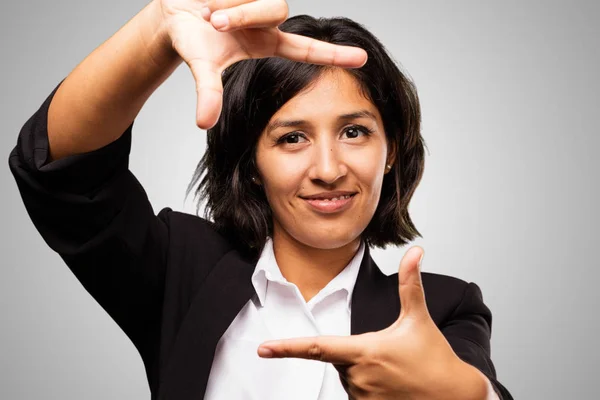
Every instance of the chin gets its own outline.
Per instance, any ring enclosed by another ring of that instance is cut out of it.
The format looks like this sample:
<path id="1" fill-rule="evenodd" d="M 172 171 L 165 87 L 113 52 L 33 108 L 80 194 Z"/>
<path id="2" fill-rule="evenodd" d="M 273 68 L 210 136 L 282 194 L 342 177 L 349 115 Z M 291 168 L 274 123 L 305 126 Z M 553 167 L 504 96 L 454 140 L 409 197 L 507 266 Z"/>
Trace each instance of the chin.
<path id="1" fill-rule="evenodd" d="M 326 250 L 338 249 L 351 243 L 357 239 L 360 235 L 360 231 L 351 229 L 345 230 L 338 228 L 331 229 L 308 229 L 302 232 L 297 232 L 297 234 L 293 235 L 295 239 L 309 247 Z"/>
<path id="2" fill-rule="evenodd" d="M 362 215 L 362 218 L 357 218 L 351 213 L 347 212 L 341 215 L 320 216 L 316 216 L 312 213 L 299 213 L 287 212 L 282 214 L 289 218 L 280 219 L 274 218 L 274 229 L 285 236 L 305 246 L 316 249 L 329 250 L 340 249 L 358 240 L 368 225 L 369 219 L 364 218 L 368 215 Z M 288 217 L 294 215 L 293 219 Z"/>

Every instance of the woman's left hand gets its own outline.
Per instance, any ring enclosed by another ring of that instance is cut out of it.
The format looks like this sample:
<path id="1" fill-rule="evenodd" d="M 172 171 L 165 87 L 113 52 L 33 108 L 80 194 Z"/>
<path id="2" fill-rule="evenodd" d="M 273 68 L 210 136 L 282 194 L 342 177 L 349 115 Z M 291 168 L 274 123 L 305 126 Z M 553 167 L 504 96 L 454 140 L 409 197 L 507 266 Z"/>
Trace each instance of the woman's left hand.
<path id="1" fill-rule="evenodd" d="M 292 357 L 331 362 L 339 372 L 342 383 L 351 399 L 464 399 L 483 400 L 492 395 L 489 391 L 489 383 L 482 373 L 458 357 L 432 319 L 427 309 L 419 268 L 424 250 L 419 247 L 413 247 L 403 256 L 398 273 L 401 310 L 399 317 L 392 325 L 381 331 L 349 336 L 324 336 L 264 342 L 257 351 L 261 357 L 278 358 Z"/>

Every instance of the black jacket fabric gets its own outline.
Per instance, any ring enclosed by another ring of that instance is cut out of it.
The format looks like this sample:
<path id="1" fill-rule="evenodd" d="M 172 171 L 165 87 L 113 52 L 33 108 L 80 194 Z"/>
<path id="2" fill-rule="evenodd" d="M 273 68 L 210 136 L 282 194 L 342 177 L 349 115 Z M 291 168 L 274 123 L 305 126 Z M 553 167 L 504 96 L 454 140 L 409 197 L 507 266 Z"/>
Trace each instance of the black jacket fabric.
<path id="1" fill-rule="evenodd" d="M 195 400 L 203 398 L 217 342 L 241 309 L 254 294 L 251 278 L 255 264 L 245 259 L 213 227 L 211 223 L 197 216 L 164 208 L 156 216 L 143 188 L 128 167 L 132 126 L 117 140 L 96 151 L 68 157 L 48 163 L 47 112 L 57 86 L 38 110 L 24 125 L 8 161 L 30 218 L 47 244 L 58 253 L 85 288 L 122 329 L 136 347 L 144 362 L 152 399 Z M 496 379 L 496 373 L 490 357 L 491 313 L 484 303 L 479 286 L 455 278 L 429 273 L 422 273 L 427 305 L 433 319 L 459 357 L 481 370 L 491 381 L 501 399 L 512 399 L 511 395 Z M 357 334 L 384 329 L 396 320 L 400 311 L 397 274 L 386 276 L 376 267 L 367 247 L 352 297 L 351 334 Z"/>

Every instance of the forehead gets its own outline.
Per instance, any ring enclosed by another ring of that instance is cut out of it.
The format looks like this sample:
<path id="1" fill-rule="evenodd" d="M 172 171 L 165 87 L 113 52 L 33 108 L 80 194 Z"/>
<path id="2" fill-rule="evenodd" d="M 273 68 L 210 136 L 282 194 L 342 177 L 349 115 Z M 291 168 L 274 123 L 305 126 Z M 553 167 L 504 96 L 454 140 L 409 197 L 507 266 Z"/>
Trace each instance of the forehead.
<path id="1" fill-rule="evenodd" d="M 286 118 L 319 119 L 336 118 L 338 115 L 352 113 L 358 110 L 366 110 L 377 116 L 378 121 L 380 116 L 376 107 L 364 94 L 359 81 L 353 75 L 341 68 L 330 68 L 324 70 L 311 84 L 287 102 L 271 117 L 271 121 L 280 118 Z"/>

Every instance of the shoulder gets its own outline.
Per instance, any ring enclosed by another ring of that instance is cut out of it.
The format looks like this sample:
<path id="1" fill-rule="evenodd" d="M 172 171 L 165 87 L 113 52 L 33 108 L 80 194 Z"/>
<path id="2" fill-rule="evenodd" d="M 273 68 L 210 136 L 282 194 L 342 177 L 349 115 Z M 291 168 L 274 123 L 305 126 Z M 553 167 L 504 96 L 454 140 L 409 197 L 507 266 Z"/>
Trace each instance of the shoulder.
<path id="1" fill-rule="evenodd" d="M 165 221 L 169 231 L 169 238 L 168 263 L 170 273 L 185 285 L 191 285 L 190 290 L 196 288 L 201 284 L 212 269 L 227 253 L 231 252 L 234 248 L 228 239 L 218 232 L 213 222 L 192 214 L 176 211 L 166 207 L 159 212 L 158 217 Z"/>
<path id="2" fill-rule="evenodd" d="M 170 228 L 170 236 L 175 246 L 183 247 L 192 246 L 201 248 L 206 255 L 222 256 L 233 248 L 229 240 L 218 232 L 213 222 L 192 214 L 176 211 L 169 208 L 164 208 L 159 214 L 159 216 L 164 215 L 163 218 L 168 219 L 168 224 Z"/>

